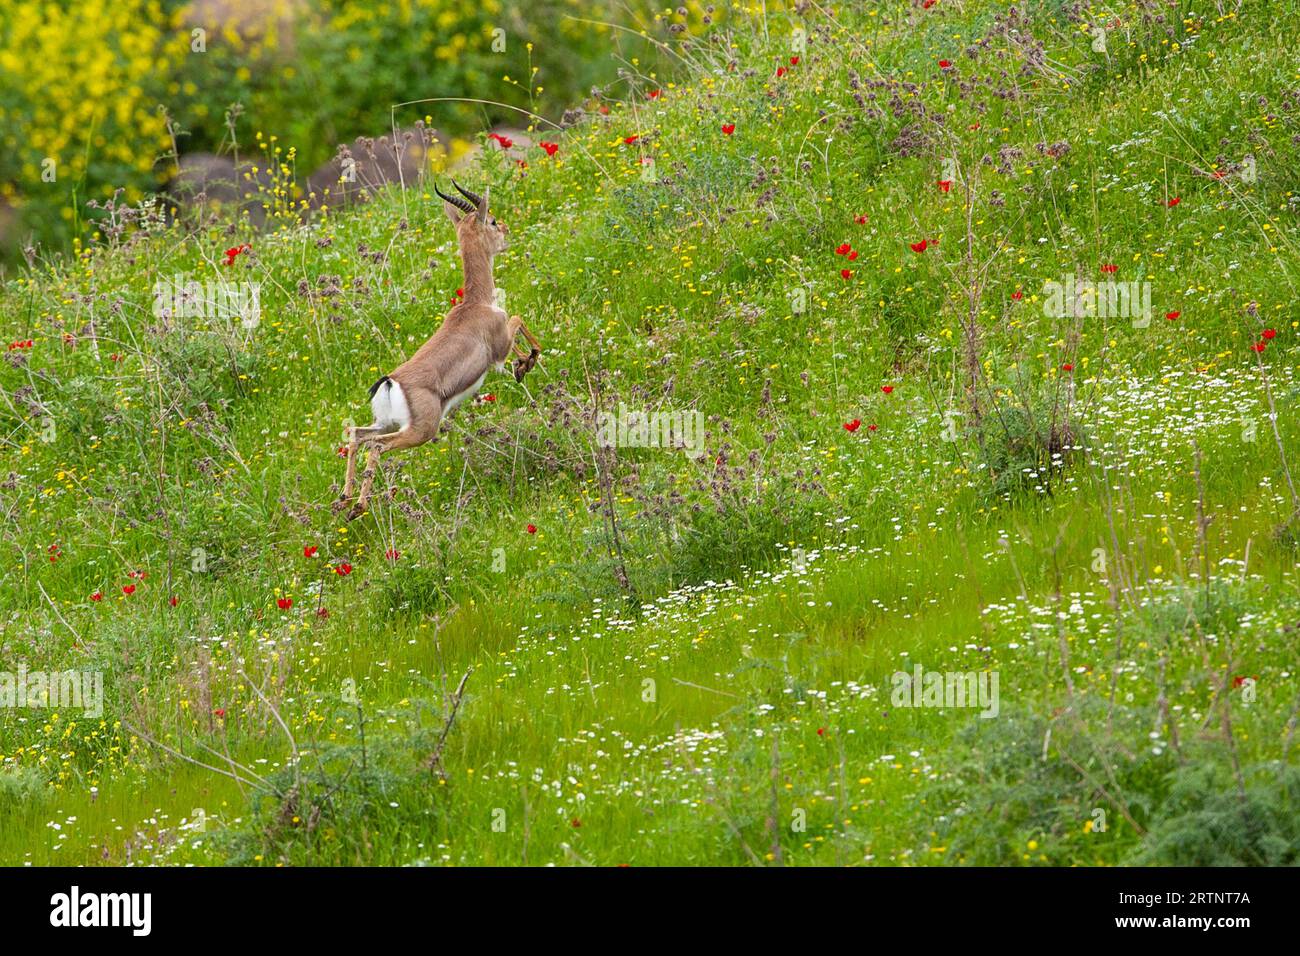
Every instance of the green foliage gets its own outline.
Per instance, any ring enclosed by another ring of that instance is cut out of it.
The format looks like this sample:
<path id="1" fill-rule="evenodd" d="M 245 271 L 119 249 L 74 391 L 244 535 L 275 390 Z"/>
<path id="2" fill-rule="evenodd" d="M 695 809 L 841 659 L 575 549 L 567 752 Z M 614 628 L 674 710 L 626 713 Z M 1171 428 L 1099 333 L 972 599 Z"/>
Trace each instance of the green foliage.
<path id="1" fill-rule="evenodd" d="M 0 770 L 0 812 L 16 816 L 20 811 L 27 812 L 39 807 L 48 802 L 49 793 L 47 781 L 35 770 L 28 768 Z"/>
<path id="2" fill-rule="evenodd" d="M 1168 796 L 1149 832 L 1144 849 L 1132 861 L 1139 865 L 1202 867 L 1251 866 L 1294 866 L 1300 863 L 1300 818 L 1295 811 L 1300 797 L 1300 770 L 1293 766 L 1264 765 L 1242 769 L 1244 784 L 1239 784 L 1223 765 L 1199 764 L 1180 768 L 1172 774 Z"/>
<path id="3" fill-rule="evenodd" d="M 202 406 L 218 407 L 240 398 L 243 382 L 257 374 L 258 354 L 246 349 L 223 333 L 182 333 L 164 336 L 155 354 L 159 372 L 180 407 L 189 414 L 197 414 Z"/>
<path id="4" fill-rule="evenodd" d="M 1168 753 L 1155 757 L 1142 743 L 1141 727 L 1147 714 L 1121 711 L 1108 715 L 1111 728 L 1118 724 L 1122 730 L 1107 732 L 1108 716 L 1103 701 L 1085 706 L 1083 714 L 1053 721 L 1022 708 L 1003 710 L 995 720 L 971 719 L 960 733 L 960 759 L 934 793 L 942 809 L 941 828 L 935 840 L 947 846 L 947 859 L 971 866 L 1021 862 L 1032 865 L 1089 865 L 1116 860 L 1138 843 L 1138 835 L 1122 813 L 1130 814 L 1141 824 L 1162 789 L 1162 777 L 1171 770 L 1172 758 Z M 1118 793 L 1123 808 L 1109 796 Z"/>
<path id="5" fill-rule="evenodd" d="M 424 825 L 427 817 L 436 815 L 437 802 L 430 797 L 439 777 L 427 764 L 440 736 L 421 715 L 426 705 L 417 701 L 409 707 L 377 714 L 391 723 L 401 721 L 405 734 L 367 737 L 368 725 L 377 718 L 367 715 L 364 708 L 340 705 L 339 713 L 350 731 L 348 742 L 323 743 L 304 755 L 299 764 L 278 770 L 264 778 L 251 800 L 249 818 L 215 832 L 215 843 L 232 865 L 402 865 L 416 860 L 402 855 L 413 850 L 400 835 L 403 827 Z"/>
<path id="6" fill-rule="evenodd" d="M 385 455 L 370 513 L 350 523 L 330 509 L 344 474 L 343 426 L 369 420 L 365 388 L 429 338 L 464 280 L 441 205 L 415 187 L 303 224 L 294 213 L 261 234 L 236 221 L 130 224 L 72 261 L 40 266 L 0 286 L 9 346 L 0 365 L 0 509 L 7 515 L 0 665 L 95 668 L 105 674 L 106 715 L 0 711 L 0 767 L 41 783 L 39 812 L 3 816 L 0 860 L 18 863 L 963 865 L 1293 860 L 1288 722 L 1294 710 L 1295 558 L 1273 531 L 1289 523 L 1299 312 L 1284 280 L 1300 230 L 1287 196 L 1296 99 L 1275 51 L 1295 47 L 1295 10 L 1147 24 L 1145 3 L 1119 13 L 1134 51 L 1109 38 L 1118 75 L 1098 94 L 1102 66 L 1068 3 L 1007 29 L 1007 4 L 886 2 L 877 9 L 719 11 L 667 15 L 652 27 L 681 56 L 670 74 L 637 54 L 645 40 L 591 32 L 580 40 L 625 57 L 625 76 L 564 130 L 533 130 L 556 147 L 488 151 L 456 174 L 473 189 L 488 184 L 512 245 L 496 262 L 497 285 L 543 343 L 542 360 L 522 383 L 492 374 L 433 444 Z M 1153 283 L 1154 322 L 1060 320 L 1042 308 L 1045 282 L 1102 267 Z M 890 702 L 891 675 L 918 662 L 940 671 L 1001 675 L 1001 716 Z M 703 455 L 658 446 L 598 448 L 598 412 L 619 406 L 702 414 Z M 260 324 L 149 310 L 160 276 L 262 286 Z M 332 84 L 357 123 L 386 118 L 388 99 L 351 90 L 342 46 L 312 53 L 340 76 L 230 75 L 238 94 Z M 396 89 L 427 74 L 464 92 L 418 39 L 378 31 L 395 56 L 372 54 L 360 20 L 347 27 L 368 69 Z M 295 124 L 322 121 L 316 101 L 262 133 L 284 204 L 308 162 L 284 145 Z M 261 795 L 148 741 L 197 757 L 224 754 L 267 781 Z M 448 682 L 474 669 L 435 774 Z M 539 36 L 536 62 L 556 63 L 565 50 Z M 792 63 L 793 26 L 805 26 L 809 43 Z M 211 827 L 200 839 L 186 822 L 198 808 Z M 340 704 L 339 687 L 356 688 L 365 708 Z"/>
<path id="7" fill-rule="evenodd" d="M 407 564 L 400 572 L 388 576 L 384 583 L 384 598 L 387 605 L 394 613 L 422 616 L 430 615 L 446 608 L 446 571 L 435 564 Z"/>
<path id="8" fill-rule="evenodd" d="M 15 206 L 17 221 L 0 225 L 0 259 L 14 260 L 27 234 L 58 251 L 88 236 L 86 198 L 105 199 L 121 186 L 129 204 L 164 186 L 175 171 L 176 153 L 220 153 L 274 167 L 283 162 L 299 183 L 296 196 L 310 173 L 358 136 L 376 137 L 424 119 L 450 138 L 466 139 L 492 123 L 528 127 L 530 110 L 558 119 L 563 110 L 614 78 L 610 44 L 626 45 L 647 69 L 665 59 L 658 48 L 603 25 L 653 23 L 653 6 L 593 0 L 402 0 L 286 0 L 249 4 L 192 4 L 171 0 L 131 0 L 127 3 L 78 0 L 68 8 L 24 0 L 0 10 L 0 67 L 23 82 L 0 87 L 0 216 Z M 259 155 L 255 145 L 265 136 L 286 148 L 280 156 Z M 443 102 L 424 102 L 392 111 L 399 104 L 442 97 Z"/>
<path id="9" fill-rule="evenodd" d="M 999 498 L 1012 499 L 1031 493 L 1049 494 L 1071 462 L 1077 459 L 1086 439 L 1072 417 L 1073 412 L 1059 391 L 1046 397 L 1030 396 L 1029 400 L 1004 404 L 985 412 L 982 433 L 977 438 L 990 476 L 992 493 Z"/>

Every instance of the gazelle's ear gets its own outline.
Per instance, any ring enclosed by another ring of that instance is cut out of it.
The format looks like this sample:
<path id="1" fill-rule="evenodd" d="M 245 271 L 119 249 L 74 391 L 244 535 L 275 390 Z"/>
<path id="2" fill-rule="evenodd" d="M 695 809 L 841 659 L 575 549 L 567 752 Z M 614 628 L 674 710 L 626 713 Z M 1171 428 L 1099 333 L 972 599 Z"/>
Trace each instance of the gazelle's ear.
<path id="1" fill-rule="evenodd" d="M 482 200 L 477 209 L 477 218 L 480 223 L 486 223 L 488 218 L 489 212 L 490 187 L 485 187 L 482 197 Z"/>
<path id="2" fill-rule="evenodd" d="M 459 226 L 461 220 L 464 215 L 454 206 L 448 202 L 444 202 L 443 206 L 446 214 L 454 226 Z"/>

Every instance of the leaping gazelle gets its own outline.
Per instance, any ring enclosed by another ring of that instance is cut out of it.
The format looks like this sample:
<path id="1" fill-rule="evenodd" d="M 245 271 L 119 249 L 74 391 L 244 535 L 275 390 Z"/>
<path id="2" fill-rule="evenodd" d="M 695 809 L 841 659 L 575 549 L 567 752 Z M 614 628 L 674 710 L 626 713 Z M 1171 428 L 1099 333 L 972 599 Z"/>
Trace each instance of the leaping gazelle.
<path id="1" fill-rule="evenodd" d="M 412 357 L 376 382 L 370 389 L 373 424 L 350 429 L 345 485 L 334 509 L 341 512 L 351 502 L 359 447 L 364 443 L 369 451 L 358 498 L 348 514 L 349 521 L 365 512 L 383 452 L 412 447 L 436 440 L 442 419 L 480 388 L 489 369 L 504 370 L 504 360 L 515 351 L 514 377 L 518 382 L 536 364 L 541 345 L 518 316 L 510 316 L 495 304 L 493 257 L 507 248 L 507 228 L 489 213 L 488 188 L 481 197 L 452 182 L 465 199 L 449 196 L 434 187 L 456 229 L 464 273 L 463 300 L 451 308 L 439 329 Z M 514 341 L 521 330 L 532 348 L 528 354 Z"/>

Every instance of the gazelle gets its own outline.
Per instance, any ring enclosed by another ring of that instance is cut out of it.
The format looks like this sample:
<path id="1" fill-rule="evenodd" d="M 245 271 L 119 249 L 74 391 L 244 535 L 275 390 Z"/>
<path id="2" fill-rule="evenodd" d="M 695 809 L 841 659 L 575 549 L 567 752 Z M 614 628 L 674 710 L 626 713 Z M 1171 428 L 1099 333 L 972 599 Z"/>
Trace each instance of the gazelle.
<path id="1" fill-rule="evenodd" d="M 453 186 L 466 198 L 448 196 L 435 187 L 456 230 L 464 272 L 463 300 L 451 308 L 439 330 L 410 358 L 370 387 L 373 424 L 350 429 L 345 485 L 334 510 L 343 511 L 352 499 L 359 447 L 364 443 L 368 452 L 359 494 L 347 517 L 351 520 L 364 513 L 384 451 L 414 447 L 437 439 L 442 419 L 478 390 L 490 368 L 504 369 L 504 360 L 515 351 L 514 375 L 517 382 L 535 366 L 541 345 L 518 316 L 510 316 L 495 304 L 495 287 L 492 273 L 494 256 L 508 248 L 506 227 L 489 213 L 489 189 L 481 197 L 453 182 Z M 528 354 L 514 341 L 521 330 L 532 348 Z"/>

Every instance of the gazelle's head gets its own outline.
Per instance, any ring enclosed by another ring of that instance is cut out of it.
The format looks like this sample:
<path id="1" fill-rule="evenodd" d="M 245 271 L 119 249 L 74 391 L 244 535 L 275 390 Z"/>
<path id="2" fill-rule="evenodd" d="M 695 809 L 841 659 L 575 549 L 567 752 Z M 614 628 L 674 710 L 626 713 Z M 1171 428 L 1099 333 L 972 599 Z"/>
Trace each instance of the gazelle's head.
<path id="1" fill-rule="evenodd" d="M 482 197 L 465 189 L 452 179 L 452 186 L 466 198 L 448 196 L 435 186 L 435 191 L 444 202 L 444 209 L 455 227 L 463 256 L 478 249 L 492 257 L 508 248 L 507 228 L 494 217 L 489 210 L 489 189 L 485 188 Z"/>

